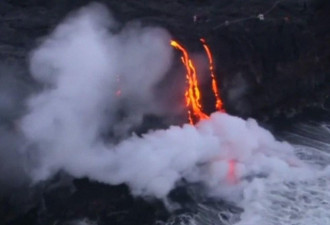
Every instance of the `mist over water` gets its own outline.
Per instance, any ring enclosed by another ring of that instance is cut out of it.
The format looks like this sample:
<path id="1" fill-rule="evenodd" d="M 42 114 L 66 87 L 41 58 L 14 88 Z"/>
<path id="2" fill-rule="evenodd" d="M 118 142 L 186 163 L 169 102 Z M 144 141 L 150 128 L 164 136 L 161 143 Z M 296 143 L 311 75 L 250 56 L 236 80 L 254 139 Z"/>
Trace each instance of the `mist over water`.
<path id="1" fill-rule="evenodd" d="M 300 225 L 315 224 L 320 225 L 329 223 L 330 195 L 328 188 L 330 184 L 329 179 L 330 147 L 329 139 L 330 135 L 329 122 L 317 122 L 311 123 L 306 122 L 295 125 L 291 131 L 286 131 L 282 136 L 294 144 L 295 152 L 298 157 L 315 169 L 312 176 L 297 180 L 284 180 L 276 181 L 269 179 L 263 181 L 263 188 L 259 197 L 252 201 L 248 201 L 244 204 L 246 205 L 240 224 L 263 224 L 267 225 L 278 224 L 302 224 Z"/>
<path id="2" fill-rule="evenodd" d="M 288 143 L 277 141 L 270 132 L 260 127 L 254 119 L 246 120 L 218 112 L 212 114 L 210 119 L 201 121 L 195 126 L 187 124 L 180 126 L 171 126 L 167 129 L 150 131 L 140 137 L 130 132 L 141 124 L 145 115 L 151 114 L 164 116 L 173 113 L 173 109 L 165 109 L 164 105 L 155 94 L 155 89 L 170 71 L 174 53 L 169 44 L 171 37 L 167 31 L 160 28 L 131 25 L 119 29 L 118 24 L 104 7 L 98 4 L 91 4 L 70 15 L 31 53 L 30 66 L 32 76 L 43 88 L 27 100 L 27 113 L 19 118 L 18 129 L 24 144 L 19 147 L 21 157 L 29 156 L 27 173 L 34 183 L 50 178 L 60 170 L 78 178 L 83 177 L 113 185 L 124 183 L 128 185 L 134 195 L 149 196 L 165 199 L 168 193 L 183 179 L 189 182 L 199 182 L 205 186 L 205 195 L 233 202 L 244 209 L 239 225 L 255 224 L 265 220 L 270 221 L 260 224 L 276 224 L 263 210 L 267 208 L 277 207 L 281 208 L 281 200 L 275 205 L 271 198 L 288 199 L 294 195 L 300 201 L 310 192 L 309 188 L 319 187 L 317 182 L 321 182 L 328 171 L 305 162 L 297 157 L 295 148 Z M 235 162 L 234 181 L 227 180 L 231 162 Z M 301 183 L 305 188 L 302 192 L 296 192 L 294 188 Z M 278 210 L 278 216 L 281 216 L 287 212 Z M 296 201 L 292 201 L 293 208 Z"/>

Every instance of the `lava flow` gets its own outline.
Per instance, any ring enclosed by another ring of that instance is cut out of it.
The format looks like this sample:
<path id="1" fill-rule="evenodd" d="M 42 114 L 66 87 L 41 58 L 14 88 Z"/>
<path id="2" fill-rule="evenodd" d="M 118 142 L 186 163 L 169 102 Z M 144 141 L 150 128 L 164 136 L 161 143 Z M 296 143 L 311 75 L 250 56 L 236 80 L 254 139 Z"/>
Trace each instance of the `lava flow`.
<path id="1" fill-rule="evenodd" d="M 190 58 L 187 50 L 181 45 L 176 41 L 172 40 L 170 45 L 181 51 L 182 55 L 181 59 L 186 69 L 186 77 L 188 85 L 185 95 L 186 105 L 188 109 L 188 117 L 190 124 L 194 124 L 200 120 L 210 118 L 207 114 L 203 112 L 203 108 L 200 101 L 201 99 L 201 91 L 200 91 L 195 67 L 192 60 Z M 209 67 L 211 75 L 212 83 L 212 89 L 214 96 L 216 100 L 215 108 L 219 111 L 224 112 L 223 104 L 220 95 L 215 75 L 214 69 L 213 58 L 210 49 L 206 43 L 205 38 L 200 39 L 207 54 L 209 62 Z"/>
<path id="2" fill-rule="evenodd" d="M 215 106 L 217 110 L 224 112 L 226 110 L 224 110 L 222 101 L 220 97 L 218 86 L 215 75 L 214 69 L 213 58 L 210 49 L 206 43 L 205 39 L 203 38 L 201 38 L 200 41 L 201 41 L 206 52 L 208 57 L 209 63 L 209 67 L 211 75 L 212 83 L 212 88 L 214 95 L 216 99 L 216 104 Z"/>
<path id="3" fill-rule="evenodd" d="M 200 120 L 210 118 L 207 114 L 203 112 L 202 106 L 200 101 L 201 97 L 201 92 L 199 88 L 196 71 L 195 67 L 192 60 L 189 57 L 188 51 L 181 45 L 176 41 L 172 40 L 170 45 L 182 52 L 182 56 L 181 58 L 182 62 L 185 67 L 186 71 L 186 77 L 188 85 L 185 95 L 186 105 L 188 109 L 188 117 L 189 121 L 192 125 L 196 123 Z M 209 68 L 211 76 L 212 84 L 212 90 L 214 94 L 216 101 L 215 107 L 218 111 L 225 112 L 222 100 L 221 100 L 217 82 L 216 80 L 214 68 L 213 59 L 210 49 L 206 43 L 205 39 L 201 38 L 200 40 L 202 43 L 207 55 L 209 62 Z M 229 184 L 235 184 L 237 180 L 236 171 L 236 160 L 229 160 L 228 165 L 228 170 L 226 179 Z"/>
<path id="4" fill-rule="evenodd" d="M 189 57 L 187 50 L 181 45 L 176 41 L 172 40 L 171 42 L 171 46 L 181 51 L 183 55 L 181 58 L 182 62 L 184 65 L 186 69 L 186 77 L 188 84 L 188 88 L 185 92 L 185 95 L 186 105 L 188 109 L 188 115 L 190 124 L 194 124 L 200 120 L 203 119 L 209 118 L 209 116 L 203 112 L 202 107 L 200 102 L 201 94 L 198 83 L 196 71 L 195 67 L 192 61 Z"/>

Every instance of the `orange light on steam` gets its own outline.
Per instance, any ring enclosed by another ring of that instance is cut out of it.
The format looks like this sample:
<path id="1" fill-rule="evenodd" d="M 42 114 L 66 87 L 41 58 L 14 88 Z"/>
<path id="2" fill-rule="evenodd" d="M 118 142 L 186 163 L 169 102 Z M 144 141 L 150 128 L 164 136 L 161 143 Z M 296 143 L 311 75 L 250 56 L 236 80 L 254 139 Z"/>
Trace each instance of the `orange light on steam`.
<path id="1" fill-rule="evenodd" d="M 121 90 L 117 90 L 115 94 L 118 98 L 119 97 L 121 96 Z"/>
<path id="2" fill-rule="evenodd" d="M 227 176 L 226 178 L 228 183 L 229 182 L 231 184 L 235 184 L 237 182 L 236 167 L 236 161 L 232 159 L 233 160 L 229 160 L 229 164 L 228 167 L 229 165 Z"/>
<path id="3" fill-rule="evenodd" d="M 200 120 L 209 118 L 209 116 L 203 112 L 203 111 L 200 99 L 201 99 L 201 94 L 197 78 L 196 69 L 192 61 L 189 57 L 188 51 L 181 45 L 176 41 L 172 40 L 170 45 L 182 52 L 181 60 L 186 70 L 186 79 L 188 84 L 188 88 L 186 89 L 185 94 L 186 105 L 188 109 L 188 117 L 189 123 L 193 125 Z M 216 80 L 214 68 L 213 57 L 211 52 L 204 38 L 199 39 L 202 43 L 208 58 L 209 62 L 209 69 L 211 74 L 212 84 L 212 90 L 214 94 L 216 101 L 215 107 L 218 111 L 225 112 L 222 100 L 221 100 L 217 82 Z M 227 182 L 231 184 L 236 184 L 237 180 L 236 169 L 236 161 L 232 159 L 228 161 L 228 170 L 226 178 Z"/>
<path id="4" fill-rule="evenodd" d="M 216 109 L 223 112 L 225 111 L 223 107 L 223 103 L 220 97 L 220 95 L 218 89 L 218 85 L 215 76 L 213 60 L 213 57 L 211 52 L 210 49 L 206 43 L 205 39 L 203 38 L 201 38 L 200 41 L 201 41 L 206 52 L 208 57 L 209 63 L 209 69 L 211 74 L 212 84 L 212 88 L 214 95 L 216 99 L 216 106 L 215 104 Z"/>
<path id="5" fill-rule="evenodd" d="M 122 92 L 120 88 L 121 84 L 120 86 L 120 79 L 119 75 L 116 76 L 117 86 L 118 86 L 116 91 L 115 94 L 118 98 L 119 97 L 122 95 Z"/>
<path id="6" fill-rule="evenodd" d="M 194 124 L 200 120 L 209 118 L 209 116 L 204 113 L 202 109 L 202 106 L 200 102 L 201 94 L 198 83 L 196 71 L 195 67 L 192 61 L 189 57 L 189 55 L 186 49 L 176 41 L 172 40 L 171 42 L 171 46 L 181 51 L 183 55 L 181 58 L 183 64 L 184 64 L 186 71 L 186 77 L 188 85 L 188 87 L 185 93 L 186 106 L 188 107 L 188 117 L 190 124 Z"/>

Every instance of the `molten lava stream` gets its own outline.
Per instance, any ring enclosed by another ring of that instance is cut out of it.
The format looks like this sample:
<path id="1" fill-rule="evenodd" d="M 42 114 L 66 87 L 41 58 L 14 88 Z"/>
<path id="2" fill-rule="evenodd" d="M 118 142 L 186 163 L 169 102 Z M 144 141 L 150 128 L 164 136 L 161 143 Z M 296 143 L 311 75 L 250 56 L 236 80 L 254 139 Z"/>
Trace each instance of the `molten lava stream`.
<path id="1" fill-rule="evenodd" d="M 222 112 L 226 112 L 225 111 L 223 107 L 223 103 L 220 97 L 220 95 L 217 82 L 215 76 L 213 60 L 213 57 L 211 53 L 210 49 L 206 43 L 205 39 L 201 37 L 200 41 L 201 41 L 206 52 L 208 57 L 209 63 L 209 69 L 211 74 L 212 84 L 212 88 L 214 95 L 216 99 L 216 103 L 215 108 L 220 111 Z"/>
<path id="2" fill-rule="evenodd" d="M 170 45 L 182 52 L 181 60 L 186 70 L 186 79 L 188 84 L 188 88 L 185 92 L 186 105 L 188 109 L 188 117 L 190 124 L 194 124 L 200 120 L 209 118 L 209 116 L 203 112 L 201 102 L 200 104 L 201 94 L 197 78 L 196 70 L 194 65 L 192 61 L 189 57 L 188 51 L 181 45 L 176 41 L 172 40 Z M 209 69 L 211 74 L 212 84 L 212 90 L 214 94 L 216 101 L 215 108 L 221 112 L 225 112 L 222 101 L 220 97 L 218 86 L 215 75 L 214 69 L 213 58 L 210 49 L 206 43 L 205 39 L 201 38 L 200 40 L 202 43 L 207 55 L 209 62 Z M 236 160 L 232 159 L 228 161 L 228 170 L 227 174 L 226 179 L 229 184 L 236 184 L 237 180 L 236 169 Z"/>
<path id="3" fill-rule="evenodd" d="M 195 67 L 192 61 L 189 57 L 189 55 L 186 49 L 176 41 L 172 40 L 171 42 L 171 46 L 181 51 L 183 55 L 181 58 L 182 62 L 184 65 L 186 69 L 186 77 L 188 85 L 188 87 L 186 91 L 185 90 L 185 95 L 186 105 L 188 109 L 188 117 L 190 124 L 194 124 L 200 120 L 209 118 L 209 116 L 204 113 L 202 109 L 202 106 L 200 102 L 201 94 L 198 83 L 196 71 Z"/>

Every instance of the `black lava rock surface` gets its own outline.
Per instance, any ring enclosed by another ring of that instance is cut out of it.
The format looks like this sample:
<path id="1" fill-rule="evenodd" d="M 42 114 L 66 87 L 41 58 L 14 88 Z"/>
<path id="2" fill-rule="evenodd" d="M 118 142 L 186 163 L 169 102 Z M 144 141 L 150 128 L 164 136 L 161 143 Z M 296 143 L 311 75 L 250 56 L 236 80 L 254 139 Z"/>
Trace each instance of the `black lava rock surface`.
<path id="1" fill-rule="evenodd" d="M 191 51 L 203 51 L 199 39 L 202 37 L 206 38 L 215 56 L 217 77 L 220 81 L 221 94 L 224 100 L 226 109 L 230 113 L 246 117 L 251 116 L 259 119 L 265 116 L 273 116 L 278 113 L 297 111 L 307 106 L 323 104 L 328 98 L 330 75 L 330 2 L 326 0 L 272 0 L 268 1 L 258 0 L 250 0 L 246 1 L 238 0 L 193 0 L 189 1 L 175 0 L 154 1 L 150 0 L 137 1 L 131 0 L 120 1 L 110 0 L 100 0 L 112 10 L 116 19 L 124 24 L 129 21 L 139 21 L 144 24 L 161 26 L 169 30 L 173 37 L 183 43 Z M 89 3 L 89 0 L 28 0 L 24 1 L 14 0 L 3 0 L 0 4 L 0 28 L 1 32 L 0 41 L 0 58 L 4 61 L 16 61 L 20 58 L 24 60 L 30 50 L 35 47 L 39 38 L 47 34 L 71 11 Z M 212 99 L 204 99 L 205 104 L 211 105 Z"/>
<path id="2" fill-rule="evenodd" d="M 160 1 L 146 0 L 137 1 L 100 0 L 113 11 L 116 19 L 122 23 L 134 20 L 146 25 L 154 25 L 166 28 L 174 38 L 180 41 L 192 52 L 202 52 L 202 47 L 199 41 L 201 37 L 206 38 L 215 56 L 217 77 L 220 82 L 221 93 L 227 112 L 244 117 L 266 118 L 298 111 L 310 106 L 329 105 L 330 75 L 330 0 L 209 0 L 164 0 Z M 87 218 L 100 224 L 154 224 L 157 220 L 166 221 L 170 215 L 160 201 L 133 198 L 125 185 L 110 187 L 112 186 L 82 180 L 74 180 L 74 191 L 67 187 L 59 187 L 52 190 L 39 189 L 40 193 L 35 195 L 26 202 L 24 207 L 17 207 L 16 194 L 10 194 L 0 197 L 0 224 L 14 225 L 67 224 L 78 219 Z M 1 0 L 0 5 L 0 64 L 15 65 L 27 72 L 27 58 L 30 50 L 34 48 L 42 37 L 46 35 L 71 11 L 92 2 L 88 0 Z M 205 103 L 209 111 L 212 111 L 213 100 L 206 98 Z M 34 82 L 24 75 L 20 76 L 27 82 Z M 20 191 L 30 195 L 30 190 L 18 190 L 11 191 Z M 207 92 L 208 87 L 203 87 Z"/>

